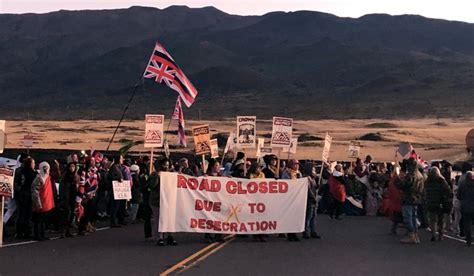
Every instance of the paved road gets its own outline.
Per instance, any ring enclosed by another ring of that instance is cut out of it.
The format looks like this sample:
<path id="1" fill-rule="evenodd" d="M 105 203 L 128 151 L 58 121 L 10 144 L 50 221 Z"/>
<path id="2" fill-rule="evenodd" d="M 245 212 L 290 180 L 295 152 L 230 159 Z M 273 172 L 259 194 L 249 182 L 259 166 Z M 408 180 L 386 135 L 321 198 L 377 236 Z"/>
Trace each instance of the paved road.
<path id="1" fill-rule="evenodd" d="M 398 239 L 388 235 L 389 223 L 385 218 L 357 217 L 347 217 L 342 221 L 330 221 L 323 215 L 319 220 L 320 231 L 323 236 L 323 240 L 304 240 L 298 243 L 291 243 L 281 238 L 271 237 L 267 243 L 257 243 L 245 238 L 236 238 L 223 245 L 211 245 L 208 250 L 190 260 L 192 264 L 200 257 L 201 261 L 189 267 L 176 266 L 171 274 L 180 273 L 188 275 L 366 275 L 474 275 L 474 247 L 468 248 L 459 241 L 446 239 L 441 242 L 430 243 L 428 232 L 422 232 L 422 244 L 415 246 L 399 244 Z M 97 275 L 157 275 L 173 266 L 182 260 L 206 247 L 202 242 L 202 235 L 192 234 L 178 234 L 179 246 L 158 247 L 142 239 L 142 225 L 133 225 L 118 229 L 107 229 L 87 236 L 16 246 L 12 246 L 0 249 L 0 275 L 89 275 L 93 273 Z"/>

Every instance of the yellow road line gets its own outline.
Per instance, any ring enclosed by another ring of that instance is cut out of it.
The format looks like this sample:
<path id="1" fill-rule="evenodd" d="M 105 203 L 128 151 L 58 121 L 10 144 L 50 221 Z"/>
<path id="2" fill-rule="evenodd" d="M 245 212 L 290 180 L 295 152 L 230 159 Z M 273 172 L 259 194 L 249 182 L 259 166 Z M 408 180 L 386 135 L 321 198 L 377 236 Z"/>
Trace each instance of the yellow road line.
<path id="1" fill-rule="evenodd" d="M 195 265 L 204 260 L 208 257 L 216 252 L 225 246 L 229 243 L 233 241 L 235 239 L 233 236 L 230 238 L 225 242 L 221 244 L 217 247 L 212 250 L 199 258 L 183 268 L 183 269 L 177 272 L 177 274 L 180 274 L 186 271 Z"/>

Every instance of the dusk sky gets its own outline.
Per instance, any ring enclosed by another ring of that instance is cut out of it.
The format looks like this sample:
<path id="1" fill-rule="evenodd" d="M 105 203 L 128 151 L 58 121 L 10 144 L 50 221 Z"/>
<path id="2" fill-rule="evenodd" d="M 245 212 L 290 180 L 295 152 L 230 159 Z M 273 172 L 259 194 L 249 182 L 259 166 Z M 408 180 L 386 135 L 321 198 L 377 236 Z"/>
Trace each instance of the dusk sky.
<path id="1" fill-rule="evenodd" d="M 407 14 L 418 14 L 427 17 L 463 21 L 474 23 L 474 0 L 355 0 L 237 0 L 177 0 L 173 1 L 165 0 L 155 1 L 147 0 L 34 0 L 0 0 L 0 13 L 42 13 L 60 10 L 105 9 L 127 8 L 134 5 L 156 7 L 161 9 L 173 5 L 186 5 L 190 7 L 196 7 L 213 6 L 228 13 L 244 15 L 259 15 L 274 11 L 314 10 L 346 17 L 359 17 L 366 14 L 375 13 L 387 13 L 392 15 Z"/>

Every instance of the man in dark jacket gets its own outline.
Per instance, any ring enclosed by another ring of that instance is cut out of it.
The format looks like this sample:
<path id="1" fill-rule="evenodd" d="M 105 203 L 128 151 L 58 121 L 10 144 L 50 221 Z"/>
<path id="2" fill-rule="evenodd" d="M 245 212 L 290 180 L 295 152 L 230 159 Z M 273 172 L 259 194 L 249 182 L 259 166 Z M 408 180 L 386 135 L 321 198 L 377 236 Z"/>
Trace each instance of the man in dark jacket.
<path id="1" fill-rule="evenodd" d="M 397 181 L 397 185 L 402 192 L 402 211 L 404 222 L 406 226 L 408 231 L 408 235 L 400 240 L 401 243 L 408 243 L 415 244 L 420 242 L 419 237 L 417 231 L 417 205 L 421 203 L 424 180 L 422 174 L 418 171 L 417 167 L 417 163 L 413 157 L 407 160 L 407 172 L 406 176 L 402 178 Z"/>
<path id="2" fill-rule="evenodd" d="M 464 223 L 463 222 L 464 229 L 464 233 L 466 237 L 466 243 L 469 247 L 472 243 L 471 228 L 472 223 L 474 220 L 474 172 L 468 172 L 465 180 L 459 184 L 459 187 L 457 193 L 457 197 L 461 203 L 461 210 L 462 216 Z"/>

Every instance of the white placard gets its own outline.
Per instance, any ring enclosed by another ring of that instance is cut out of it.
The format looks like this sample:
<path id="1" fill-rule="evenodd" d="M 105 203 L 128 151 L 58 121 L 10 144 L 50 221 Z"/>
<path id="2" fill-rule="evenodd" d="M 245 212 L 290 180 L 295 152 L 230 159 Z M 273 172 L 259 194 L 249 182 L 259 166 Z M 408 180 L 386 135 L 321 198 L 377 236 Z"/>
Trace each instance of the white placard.
<path id="1" fill-rule="evenodd" d="M 216 139 L 211 139 L 210 142 L 210 148 L 211 154 L 211 158 L 217 158 L 219 157 L 218 140 Z"/>
<path id="2" fill-rule="evenodd" d="M 324 146 L 322 154 L 322 159 L 324 162 L 328 162 L 329 158 L 329 154 L 332 141 L 332 137 L 327 133 L 326 133 Z"/>
<path id="3" fill-rule="evenodd" d="M 145 131 L 144 148 L 158 148 L 163 147 L 163 131 L 164 119 L 164 115 L 159 115 L 145 114 Z"/>
<path id="4" fill-rule="evenodd" d="M 293 123 L 293 119 L 289 118 L 275 117 L 273 117 L 273 126 L 271 142 L 271 147 L 289 147 L 291 143 Z"/>
<path id="5" fill-rule="evenodd" d="M 265 142 L 264 138 L 258 138 L 258 142 L 257 147 L 256 157 L 258 158 L 262 156 L 261 153 L 261 148 L 265 147 L 264 146 L 264 140 Z"/>
<path id="6" fill-rule="evenodd" d="M 283 148 L 283 152 L 285 153 L 296 154 L 297 148 L 298 138 L 292 138 L 291 141 L 291 143 L 289 147 L 287 147 Z"/>
<path id="7" fill-rule="evenodd" d="M 13 197 L 14 195 L 14 181 L 15 169 L 10 168 L 6 166 L 0 166 L 0 196 L 7 197 Z"/>
<path id="8" fill-rule="evenodd" d="M 240 148 L 255 148 L 256 142 L 256 116 L 237 116 L 237 146 Z"/>
<path id="9" fill-rule="evenodd" d="M 5 129 L 6 121 L 4 120 L 0 120 L 0 154 L 3 153 L 5 146 Z"/>
<path id="10" fill-rule="evenodd" d="M 126 180 L 121 181 L 123 182 L 115 181 L 112 182 L 113 186 L 113 190 L 114 200 L 127 200 L 131 199 L 131 192 L 130 181 Z"/>
<path id="11" fill-rule="evenodd" d="M 212 233 L 245 234 L 299 233 L 304 230 L 308 183 L 308 178 L 290 180 L 260 179 L 256 181 L 252 179 L 235 179 L 224 177 L 193 177 L 178 173 L 162 172 L 160 176 L 160 205 L 159 232 L 189 232 Z"/>

